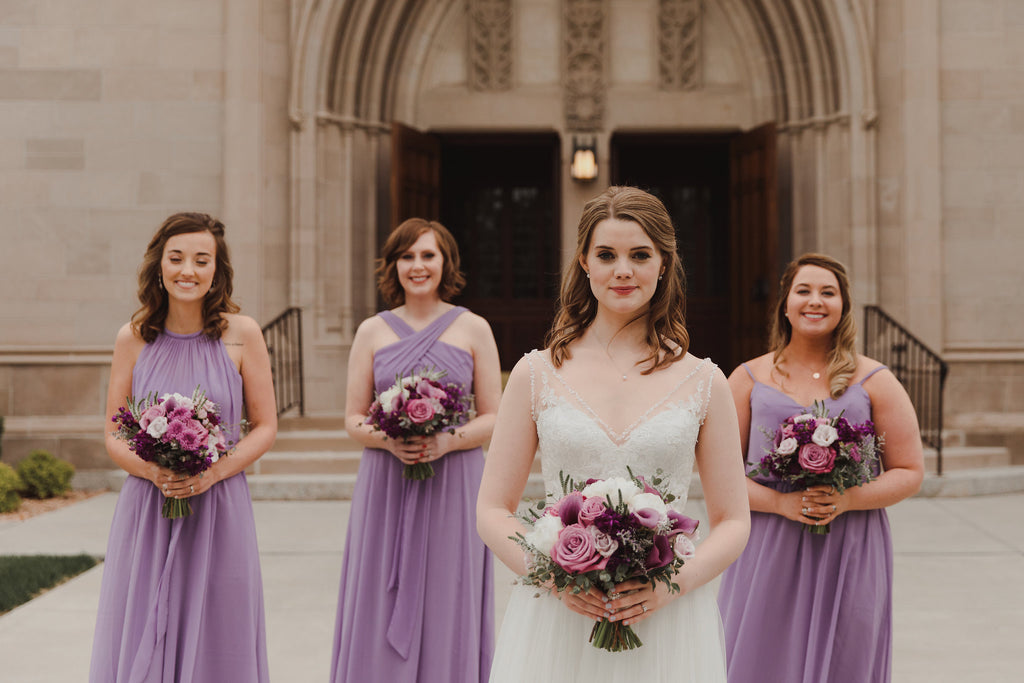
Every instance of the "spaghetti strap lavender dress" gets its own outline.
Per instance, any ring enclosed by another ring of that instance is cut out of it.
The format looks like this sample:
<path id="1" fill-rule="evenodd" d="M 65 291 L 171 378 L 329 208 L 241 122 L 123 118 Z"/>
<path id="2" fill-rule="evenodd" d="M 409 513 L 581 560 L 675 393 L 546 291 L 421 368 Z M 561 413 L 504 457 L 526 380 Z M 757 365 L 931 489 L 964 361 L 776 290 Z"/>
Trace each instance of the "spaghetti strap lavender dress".
<path id="1" fill-rule="evenodd" d="M 436 476 L 420 482 L 402 478 L 403 464 L 387 450 L 364 449 L 353 496 L 343 559 L 330 679 L 336 683 L 477 683 L 488 679 L 493 646 L 492 556 L 476 532 L 475 504 L 484 464 L 481 448 L 451 452 L 432 463 Z M 395 383 L 396 375 L 430 367 L 447 370 L 446 380 L 472 388 L 474 358 L 467 352 L 437 339 L 465 308 L 455 306 L 418 332 L 388 310 L 379 314 L 401 339 L 376 352 L 373 363 L 375 388 L 380 393 Z"/>
<path id="2" fill-rule="evenodd" d="M 773 513 L 751 512 L 751 536 L 742 556 L 723 574 L 718 598 L 725 629 L 729 683 L 781 682 L 790 683 L 887 683 L 891 676 L 893 551 L 887 514 L 884 509 L 845 512 L 832 522 L 829 535 L 814 535 L 804 531 L 801 524 Z M 769 444 L 760 428 L 774 432 L 785 418 L 809 410 L 782 392 L 756 381 L 751 393 L 751 422 L 746 469 L 760 460 Z M 863 384 L 878 368 L 838 398 L 825 400 L 832 417 L 843 411 L 852 424 L 871 419 L 871 403 Z M 759 477 L 755 481 L 783 492 L 794 489 L 778 480 Z"/>
<path id="3" fill-rule="evenodd" d="M 192 498 L 193 515 L 172 521 L 161 517 L 163 497 L 151 482 L 129 475 L 119 495 L 108 540 L 90 673 L 92 683 L 223 683 L 227 681 L 266 682 L 268 677 L 262 583 L 251 499 L 244 473 L 215 484 L 207 492 Z M 222 342 L 198 333 L 186 336 L 165 332 L 143 348 L 133 370 L 132 392 L 137 398 L 153 392 L 191 394 L 198 384 L 218 406 L 225 425 L 235 425 L 231 440 L 236 441 L 242 403 L 242 379 Z"/>

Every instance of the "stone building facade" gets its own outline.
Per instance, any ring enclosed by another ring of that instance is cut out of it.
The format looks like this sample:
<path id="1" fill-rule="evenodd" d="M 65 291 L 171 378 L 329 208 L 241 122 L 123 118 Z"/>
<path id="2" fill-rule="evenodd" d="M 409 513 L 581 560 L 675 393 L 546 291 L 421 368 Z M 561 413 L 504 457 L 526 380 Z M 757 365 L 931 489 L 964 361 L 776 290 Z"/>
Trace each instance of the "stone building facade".
<path id="1" fill-rule="evenodd" d="M 0 6 L 0 258 L 5 277 L 0 298 L 0 414 L 8 418 L 4 460 L 47 446 L 84 468 L 107 466 L 98 441 L 113 335 L 134 309 L 135 272 L 148 238 L 167 214 L 184 208 L 215 213 L 226 222 L 242 309 L 264 323 L 291 305 L 303 308 L 307 413 L 338 414 L 343 408 L 346 357 L 354 327 L 377 308 L 371 267 L 380 239 L 416 198 L 400 189 L 408 162 L 396 139 L 404 129 L 439 147 L 441 187 L 428 188 L 444 220 L 472 184 L 451 159 L 507 180 L 519 166 L 538 179 L 519 193 L 551 203 L 544 226 L 514 242 L 482 242 L 475 267 L 485 273 L 498 243 L 499 265 L 513 262 L 520 244 L 542 241 L 561 263 L 569 256 L 582 203 L 611 183 L 678 172 L 680 178 L 717 174 L 734 203 L 679 204 L 719 216 L 714 244 L 691 235 L 709 261 L 691 257 L 709 328 L 717 305 L 735 311 L 721 329 L 760 323 L 739 289 L 773 290 L 778 267 L 794 254 L 819 249 L 842 259 L 851 270 L 857 303 L 878 304 L 951 363 L 945 410 L 952 425 L 1024 412 L 1024 228 L 1024 4 L 1015 0 L 180 0 L 5 0 Z M 735 171 L 750 132 L 765 134 L 758 187 L 770 185 L 746 231 L 736 232 Z M 597 179 L 578 183 L 570 173 L 574 148 L 594 149 Z M 481 284 L 474 300 L 493 302 L 496 313 L 514 307 Z M 522 324 L 509 319 L 509 349 L 530 342 L 512 335 Z M 459 236 L 473 242 L 477 227 L 469 221 Z M 531 301 L 543 300 L 551 285 L 540 283 Z M 516 148 L 543 150 L 519 160 Z"/>

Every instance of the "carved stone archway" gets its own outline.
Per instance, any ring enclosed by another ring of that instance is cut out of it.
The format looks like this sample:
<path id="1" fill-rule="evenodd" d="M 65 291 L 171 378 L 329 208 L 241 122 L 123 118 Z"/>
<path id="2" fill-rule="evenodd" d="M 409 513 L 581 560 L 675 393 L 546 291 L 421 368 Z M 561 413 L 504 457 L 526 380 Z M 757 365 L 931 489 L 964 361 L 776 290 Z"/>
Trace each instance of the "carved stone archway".
<path id="1" fill-rule="evenodd" d="M 325 411 L 342 408 L 345 361 L 354 326 L 375 307 L 371 268 L 378 226 L 387 222 L 386 194 L 390 123 L 397 120 L 417 126 L 417 104 L 424 60 L 450 12 L 468 12 L 467 0 L 297 0 L 293 5 L 293 52 L 289 112 L 293 128 L 291 143 L 291 303 L 307 310 L 308 397 Z M 877 231 L 875 151 L 876 128 L 875 79 L 872 63 L 875 28 L 872 2 L 821 3 L 816 0 L 718 0 L 703 3 L 703 11 L 731 28 L 750 84 L 748 118 L 724 123 L 741 129 L 774 120 L 778 128 L 780 224 L 787 227 L 789 253 L 825 247 L 850 265 L 858 302 L 877 301 Z M 494 96 L 469 83 L 461 96 L 468 102 Z M 516 96 L 515 71 L 499 80 L 504 96 Z M 564 114 L 552 117 L 548 128 L 568 132 Z M 568 205 L 581 200 L 569 189 L 564 199 Z M 579 214 L 574 204 L 565 209 L 562 216 Z M 489 122 L 481 117 L 473 126 L 484 129 Z M 610 131 L 598 131 L 606 142 Z"/>

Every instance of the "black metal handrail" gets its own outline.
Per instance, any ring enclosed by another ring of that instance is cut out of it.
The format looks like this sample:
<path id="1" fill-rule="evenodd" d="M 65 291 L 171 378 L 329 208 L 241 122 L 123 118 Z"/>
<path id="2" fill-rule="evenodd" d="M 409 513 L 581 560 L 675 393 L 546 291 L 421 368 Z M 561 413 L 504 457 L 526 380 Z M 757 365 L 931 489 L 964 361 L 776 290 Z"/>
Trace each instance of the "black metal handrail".
<path id="1" fill-rule="evenodd" d="M 922 441 L 935 449 L 937 457 L 937 474 L 942 476 L 943 389 L 948 373 L 948 364 L 921 341 L 876 305 L 865 306 L 864 315 L 865 321 L 864 342 L 865 354 L 885 364 L 905 387 L 916 410 L 921 431 Z"/>
<path id="2" fill-rule="evenodd" d="M 292 306 L 262 328 L 269 353 L 278 415 L 297 407 L 300 415 L 304 415 L 303 360 L 301 309 Z"/>

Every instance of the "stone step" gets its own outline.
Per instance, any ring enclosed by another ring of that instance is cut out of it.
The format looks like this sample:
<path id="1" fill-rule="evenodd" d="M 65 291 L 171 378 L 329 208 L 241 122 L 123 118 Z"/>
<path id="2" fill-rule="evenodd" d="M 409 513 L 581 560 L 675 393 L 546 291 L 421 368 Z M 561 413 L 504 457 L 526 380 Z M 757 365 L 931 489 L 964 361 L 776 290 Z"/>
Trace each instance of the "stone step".
<path id="1" fill-rule="evenodd" d="M 291 452 L 275 450 L 261 457 L 250 469 L 252 474 L 357 474 L 362 450 L 336 451 L 320 450 Z"/>
<path id="2" fill-rule="evenodd" d="M 293 429 L 283 430 L 279 429 L 276 440 L 271 452 L 279 452 L 283 453 L 325 451 L 331 452 L 354 451 L 360 451 L 363 447 L 348 435 L 347 431 L 343 429 L 330 430 L 326 429 Z"/>
<path id="3" fill-rule="evenodd" d="M 343 415 L 328 415 L 326 416 L 284 416 L 280 418 L 278 424 L 279 432 L 291 430 L 328 430 L 333 431 L 345 429 L 345 419 Z"/>
<path id="4" fill-rule="evenodd" d="M 955 447 L 944 447 L 942 452 L 943 472 L 947 472 L 971 469 L 995 467 L 1005 467 L 1013 464 L 1010 452 L 1004 447 L 957 446 Z M 935 472 L 937 468 L 937 458 L 935 449 L 924 448 L 925 472 Z"/>

